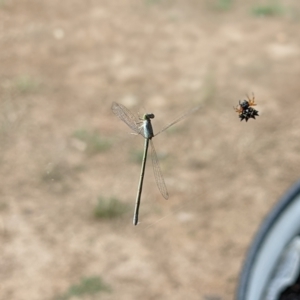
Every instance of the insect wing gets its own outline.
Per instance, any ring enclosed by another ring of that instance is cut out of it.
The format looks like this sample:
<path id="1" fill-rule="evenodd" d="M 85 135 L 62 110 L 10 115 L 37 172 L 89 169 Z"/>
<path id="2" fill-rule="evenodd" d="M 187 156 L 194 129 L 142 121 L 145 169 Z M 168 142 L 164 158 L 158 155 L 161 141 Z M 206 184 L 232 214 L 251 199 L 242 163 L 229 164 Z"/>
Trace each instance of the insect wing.
<path id="1" fill-rule="evenodd" d="M 150 140 L 151 148 L 151 154 L 153 169 L 155 177 L 155 178 L 158 188 L 165 199 L 168 199 L 169 196 L 162 174 L 159 164 L 158 160 L 152 139 Z"/>
<path id="2" fill-rule="evenodd" d="M 113 103 L 111 109 L 116 116 L 130 127 L 135 132 L 144 136 L 143 131 L 141 130 L 139 125 L 140 121 L 138 117 L 124 106 L 121 104 L 114 102 Z"/>
<path id="3" fill-rule="evenodd" d="M 164 128 L 155 134 L 155 136 L 156 136 L 161 133 L 163 132 L 170 127 L 175 124 L 182 120 L 188 116 L 195 112 L 199 109 L 200 109 L 201 106 L 198 106 L 188 111 L 175 120 L 169 124 Z"/>

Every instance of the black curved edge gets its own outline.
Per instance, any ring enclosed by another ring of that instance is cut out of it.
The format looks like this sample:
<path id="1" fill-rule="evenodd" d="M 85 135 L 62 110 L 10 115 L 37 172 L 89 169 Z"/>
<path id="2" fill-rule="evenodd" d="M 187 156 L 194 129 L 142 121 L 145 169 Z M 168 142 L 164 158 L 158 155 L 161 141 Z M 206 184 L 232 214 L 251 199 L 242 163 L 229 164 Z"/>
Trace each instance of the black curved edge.
<path id="1" fill-rule="evenodd" d="M 237 288 L 236 295 L 236 300 L 244 300 L 246 294 L 249 278 L 252 270 L 251 268 L 258 253 L 269 231 L 273 226 L 276 221 L 293 200 L 300 194 L 300 181 L 298 181 L 287 191 L 275 205 L 269 214 L 266 216 L 255 235 L 250 247 L 247 252 L 245 260 L 240 275 L 239 284 Z"/>

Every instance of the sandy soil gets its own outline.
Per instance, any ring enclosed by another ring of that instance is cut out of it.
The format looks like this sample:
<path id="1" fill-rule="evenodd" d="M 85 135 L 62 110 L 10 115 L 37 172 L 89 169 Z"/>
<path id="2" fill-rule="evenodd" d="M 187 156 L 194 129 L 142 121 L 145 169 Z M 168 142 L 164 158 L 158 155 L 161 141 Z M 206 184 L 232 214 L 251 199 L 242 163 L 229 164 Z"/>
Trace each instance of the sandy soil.
<path id="1" fill-rule="evenodd" d="M 260 1 L 233 1 L 226 11 L 221 8 L 222 1 L 168 0 L 70 1 L 1 0 L 0 5 L 0 223 L 0 300 L 22 300 L 61 299 L 72 285 L 80 283 L 82 279 L 97 276 L 111 288 L 111 292 L 101 292 L 95 295 L 85 294 L 71 299 L 123 299 L 222 300 L 233 299 L 244 257 L 253 236 L 263 218 L 282 194 L 300 175 L 300 84 L 300 2 L 285 1 L 280 15 L 259 17 L 251 12 L 255 6 L 267 3 Z M 142 137 L 130 135 L 130 129 L 113 115 L 110 108 L 113 101 L 119 102 L 136 112 L 153 112 L 156 116 L 153 122 L 156 131 L 188 109 L 201 104 L 201 110 L 157 137 L 154 141 L 170 196 L 169 200 L 164 200 L 156 186 L 149 161 L 143 193 L 139 226 L 132 226 L 132 215 L 141 164 L 135 162 L 143 148 Z M 95 219 L 94 214 L 98 197 L 114 197 L 130 207 L 123 216 L 111 220 Z M 242 123 L 233 109 L 245 95 L 255 93 L 259 118 Z M 107 149 L 94 149 L 93 144 L 100 137 Z"/>

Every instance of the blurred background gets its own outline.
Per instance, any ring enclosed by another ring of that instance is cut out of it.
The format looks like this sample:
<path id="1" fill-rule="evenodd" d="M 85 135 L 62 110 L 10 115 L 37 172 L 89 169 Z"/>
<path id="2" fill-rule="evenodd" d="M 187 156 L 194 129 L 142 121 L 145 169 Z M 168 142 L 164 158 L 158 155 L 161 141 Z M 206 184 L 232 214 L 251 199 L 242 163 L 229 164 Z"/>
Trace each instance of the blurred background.
<path id="1" fill-rule="evenodd" d="M 287 188 L 300 177 L 300 84 L 300 1 L 169 0 L 73 1 L 0 0 L 0 283 L 0 300 L 129 299 L 222 300 L 233 299 L 244 257 L 253 236 L 263 218 Z M 140 224 L 134 228 L 132 221 L 144 139 L 130 134 L 131 130 L 111 112 L 112 101 L 121 103 L 136 113 L 150 112 L 155 114 L 153 125 L 156 132 L 187 110 L 201 104 L 202 109 L 153 139 L 170 197 L 165 201 L 156 186 L 150 159 L 147 167 L 140 213 Z M 251 92 L 255 94 L 259 116 L 256 120 L 240 121 L 233 108 Z"/>

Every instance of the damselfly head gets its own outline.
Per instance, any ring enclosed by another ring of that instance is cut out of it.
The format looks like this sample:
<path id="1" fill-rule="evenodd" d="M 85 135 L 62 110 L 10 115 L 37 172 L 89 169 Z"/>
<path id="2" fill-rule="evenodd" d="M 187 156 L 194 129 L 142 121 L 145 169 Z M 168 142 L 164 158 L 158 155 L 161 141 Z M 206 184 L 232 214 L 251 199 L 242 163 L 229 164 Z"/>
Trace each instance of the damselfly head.
<path id="1" fill-rule="evenodd" d="M 151 113 L 152 114 L 144 114 L 143 119 L 144 120 L 154 119 L 155 117 L 155 115 Z"/>

